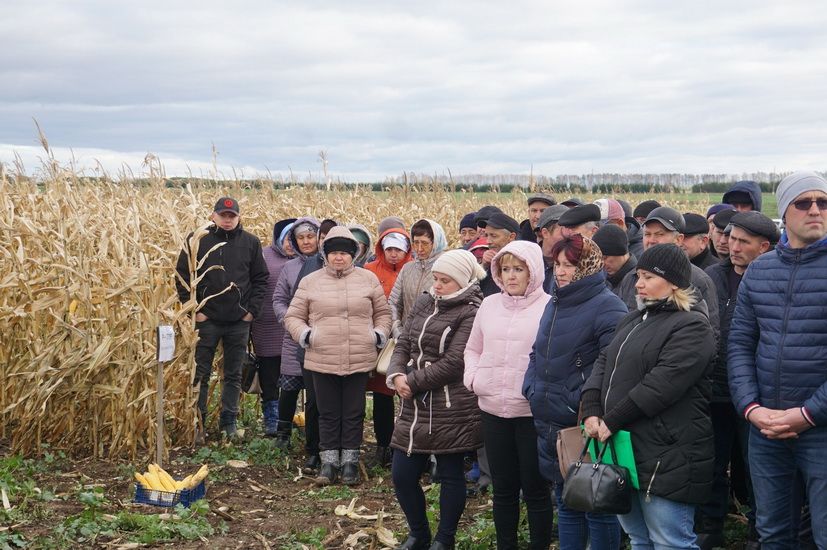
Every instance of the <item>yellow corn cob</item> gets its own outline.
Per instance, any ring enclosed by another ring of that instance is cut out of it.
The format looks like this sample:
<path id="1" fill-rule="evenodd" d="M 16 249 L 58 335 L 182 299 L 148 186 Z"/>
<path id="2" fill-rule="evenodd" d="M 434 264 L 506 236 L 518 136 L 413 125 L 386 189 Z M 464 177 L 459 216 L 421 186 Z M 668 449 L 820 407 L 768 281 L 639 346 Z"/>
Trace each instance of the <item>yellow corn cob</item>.
<path id="1" fill-rule="evenodd" d="M 135 479 L 147 490 L 152 489 L 152 488 L 149 483 L 145 478 L 143 475 L 138 472 L 135 472 L 134 475 Z"/>
<path id="2" fill-rule="evenodd" d="M 171 475 L 162 468 L 156 464 L 153 464 L 155 472 L 162 484 L 166 489 L 168 491 L 172 492 L 176 492 L 177 488 L 175 480 L 171 476 Z"/>
<path id="3" fill-rule="evenodd" d="M 304 412 L 299 412 L 294 415 L 293 423 L 294 422 L 297 426 L 302 427 L 305 425 L 305 416 Z"/>
<path id="4" fill-rule="evenodd" d="M 176 486 L 177 490 L 189 489 L 190 487 L 190 483 L 192 479 L 193 475 L 190 475 L 179 481 L 176 481 Z"/>
<path id="5" fill-rule="evenodd" d="M 209 472 L 207 465 L 205 464 L 199 469 L 197 473 L 192 476 L 190 484 L 190 488 L 194 488 L 202 481 L 206 478 Z"/>
<path id="6" fill-rule="evenodd" d="M 161 483 L 158 477 L 155 473 L 151 472 L 144 473 L 144 478 L 148 483 L 152 490 L 166 491 L 166 489 Z"/>

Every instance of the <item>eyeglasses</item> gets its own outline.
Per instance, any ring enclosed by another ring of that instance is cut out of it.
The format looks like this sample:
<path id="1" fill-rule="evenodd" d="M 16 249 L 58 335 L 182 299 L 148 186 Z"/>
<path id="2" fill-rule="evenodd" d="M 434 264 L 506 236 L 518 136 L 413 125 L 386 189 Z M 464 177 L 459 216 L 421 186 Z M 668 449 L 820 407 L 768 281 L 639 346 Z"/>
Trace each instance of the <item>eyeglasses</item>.
<path id="1" fill-rule="evenodd" d="M 814 203 L 815 203 L 819 211 L 823 211 L 827 210 L 827 198 L 819 198 L 817 199 L 804 199 L 792 202 L 792 204 L 797 210 L 802 211 L 809 211 Z"/>

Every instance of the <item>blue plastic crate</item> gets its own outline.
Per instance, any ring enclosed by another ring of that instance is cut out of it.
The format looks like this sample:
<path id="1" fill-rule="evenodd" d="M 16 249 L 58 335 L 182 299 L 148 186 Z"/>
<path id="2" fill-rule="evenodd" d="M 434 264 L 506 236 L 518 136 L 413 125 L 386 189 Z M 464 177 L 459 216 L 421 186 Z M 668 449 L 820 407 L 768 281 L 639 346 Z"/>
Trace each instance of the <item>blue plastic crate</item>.
<path id="1" fill-rule="evenodd" d="M 133 501 L 135 503 L 166 507 L 173 507 L 180 503 L 185 507 L 189 507 L 194 502 L 205 497 L 206 491 L 205 481 L 203 479 L 195 488 L 172 492 L 146 489 L 138 482 L 135 483 L 135 495 Z"/>

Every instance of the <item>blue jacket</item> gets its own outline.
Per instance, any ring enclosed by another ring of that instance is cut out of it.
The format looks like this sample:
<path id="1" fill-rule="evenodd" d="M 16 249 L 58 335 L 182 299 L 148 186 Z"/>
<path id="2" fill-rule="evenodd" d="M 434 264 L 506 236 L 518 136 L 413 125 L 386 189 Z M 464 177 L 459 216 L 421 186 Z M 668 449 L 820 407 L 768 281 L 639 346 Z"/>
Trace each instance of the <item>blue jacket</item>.
<path id="1" fill-rule="evenodd" d="M 735 311 L 729 334 L 728 359 L 728 379 L 733 402 L 741 415 L 749 404 L 754 402 L 773 409 L 783 409 L 804 406 L 818 426 L 827 425 L 827 237 L 803 249 L 791 249 L 785 232 L 775 250 L 762 255 L 750 264 L 740 283 Z"/>
<path id="2" fill-rule="evenodd" d="M 760 186 L 755 181 L 746 180 L 737 182 L 722 196 L 722 202 L 726 204 L 730 203 L 731 192 L 742 192 L 748 194 L 753 204 L 753 210 L 757 211 L 761 211 L 762 205 L 762 196 Z"/>
<path id="3" fill-rule="evenodd" d="M 552 287 L 552 298 L 548 303 L 541 318 L 537 335 L 530 357 L 522 388 L 523 394 L 529 402 L 538 436 L 538 452 L 541 474 L 550 481 L 561 481 L 556 451 L 556 437 L 559 429 L 576 425 L 582 386 L 591 374 L 592 366 L 603 348 L 609 344 L 619 321 L 628 313 L 623 301 L 606 287 L 605 274 L 601 271 L 560 288 Z"/>

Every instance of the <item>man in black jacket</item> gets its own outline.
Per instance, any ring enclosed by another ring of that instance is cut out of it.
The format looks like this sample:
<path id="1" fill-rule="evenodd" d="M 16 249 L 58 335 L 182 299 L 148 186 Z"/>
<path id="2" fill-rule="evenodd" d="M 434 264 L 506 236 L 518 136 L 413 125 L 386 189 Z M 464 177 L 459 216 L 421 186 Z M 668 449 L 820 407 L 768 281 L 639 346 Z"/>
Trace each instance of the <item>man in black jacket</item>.
<path id="1" fill-rule="evenodd" d="M 204 436 L 203 424 L 206 419 L 209 383 L 215 351 L 220 341 L 224 352 L 220 418 L 219 427 L 230 439 L 236 435 L 236 424 L 241 388 L 241 373 L 249 339 L 250 324 L 258 315 L 265 298 L 269 273 L 263 257 L 260 240 L 241 228 L 238 201 L 229 197 L 222 197 L 217 201 L 211 218 L 213 222 L 201 239 L 195 242 L 192 233 L 187 237 L 185 246 L 178 258 L 176 284 L 180 301 L 185 305 L 193 299 L 191 277 L 196 271 L 195 298 L 197 303 L 195 321 L 199 336 L 195 354 L 196 372 L 193 384 L 199 386 L 198 407 L 202 422 L 198 440 Z M 196 253 L 195 258 L 190 257 L 194 248 Z"/>
<path id="2" fill-rule="evenodd" d="M 742 212 L 733 215 L 730 220 L 729 257 L 707 268 L 706 272 L 712 280 L 717 292 L 720 328 L 718 343 L 718 352 L 712 376 L 712 397 L 710 405 L 715 445 L 715 464 L 712 490 L 709 500 L 698 508 L 695 530 L 698 535 L 697 543 L 702 550 L 724 545 L 724 522 L 729 508 L 728 501 L 730 484 L 726 474 L 731 460 L 730 468 L 732 484 L 745 485 L 750 510 L 747 515 L 750 529 L 746 549 L 758 548 L 758 537 L 755 528 L 755 505 L 746 458 L 749 424 L 735 411 L 729 392 L 727 372 L 727 350 L 730 325 L 735 308 L 738 289 L 742 276 L 751 262 L 764 253 L 772 249 L 779 239 L 779 232 L 774 222 L 759 212 Z"/>

